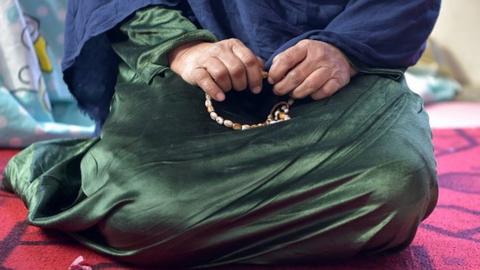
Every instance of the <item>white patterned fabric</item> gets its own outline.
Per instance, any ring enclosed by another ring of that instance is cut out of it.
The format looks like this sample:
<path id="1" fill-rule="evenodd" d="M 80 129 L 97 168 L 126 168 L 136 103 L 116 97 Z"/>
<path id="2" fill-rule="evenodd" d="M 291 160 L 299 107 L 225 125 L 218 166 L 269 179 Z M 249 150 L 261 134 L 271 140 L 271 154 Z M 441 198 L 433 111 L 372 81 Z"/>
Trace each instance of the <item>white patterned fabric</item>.
<path id="1" fill-rule="evenodd" d="M 61 0 L 2 0 L 0 4 L 0 32 L 2 36 L 0 40 L 0 147 L 24 147 L 36 141 L 57 138 L 89 137 L 93 135 L 94 129 L 94 124 L 79 111 L 74 100 L 63 81 L 59 65 L 63 50 L 63 36 L 66 0 Z"/>

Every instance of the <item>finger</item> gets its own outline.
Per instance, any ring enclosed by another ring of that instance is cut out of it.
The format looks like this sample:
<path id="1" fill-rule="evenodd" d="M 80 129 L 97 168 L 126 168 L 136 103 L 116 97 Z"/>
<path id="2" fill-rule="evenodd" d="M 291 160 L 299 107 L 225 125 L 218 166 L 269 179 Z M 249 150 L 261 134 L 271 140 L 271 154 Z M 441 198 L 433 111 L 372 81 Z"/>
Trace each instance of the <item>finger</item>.
<path id="1" fill-rule="evenodd" d="M 232 86 L 231 80 L 229 74 L 229 72 L 227 68 L 223 63 L 222 61 L 215 57 L 209 57 L 203 64 L 203 66 L 208 72 L 218 86 L 225 92 L 227 92 L 231 90 Z"/>
<path id="2" fill-rule="evenodd" d="M 257 56 L 256 57 L 260 64 L 261 69 L 264 70 L 265 61 L 261 58 Z"/>
<path id="3" fill-rule="evenodd" d="M 232 83 L 233 89 L 240 91 L 246 89 L 247 85 L 247 76 L 246 72 L 245 67 L 240 59 L 231 51 L 223 52 L 218 57 L 224 64 L 228 68 L 230 78 Z"/>
<path id="4" fill-rule="evenodd" d="M 294 68 L 297 64 L 301 62 L 306 58 L 307 54 L 307 48 L 303 46 L 299 46 L 295 45 L 295 46 L 291 47 L 278 55 L 274 58 L 272 66 L 269 72 L 269 83 L 275 84 L 281 80 L 287 73 L 290 69 Z"/>
<path id="5" fill-rule="evenodd" d="M 194 79 L 196 83 L 200 88 L 214 99 L 217 101 L 222 101 L 225 99 L 225 95 L 222 90 L 215 82 L 210 76 L 210 74 L 203 68 L 196 68 L 193 72 L 192 76 Z"/>
<path id="6" fill-rule="evenodd" d="M 268 78 L 268 72 L 264 70 L 265 68 L 265 61 L 261 58 L 257 56 L 258 61 L 259 61 L 261 66 L 261 70 L 262 80 Z"/>
<path id="7" fill-rule="evenodd" d="M 291 96 L 298 99 L 303 98 L 313 93 L 322 87 L 331 77 L 331 72 L 329 68 L 325 67 L 320 67 L 313 72 L 296 88 L 292 91 Z"/>
<path id="8" fill-rule="evenodd" d="M 328 97 L 332 95 L 340 89 L 341 87 L 337 79 L 331 79 L 323 85 L 320 89 L 311 94 L 311 97 L 316 100 L 319 100 Z"/>
<path id="9" fill-rule="evenodd" d="M 295 89 L 302 84 L 305 79 L 313 72 L 316 70 L 315 65 L 306 59 L 305 60 L 292 69 L 287 74 L 284 78 L 274 85 L 273 90 L 275 94 L 279 95 L 283 95 L 288 93 Z"/>
<path id="10" fill-rule="evenodd" d="M 251 50 L 246 47 L 242 44 L 243 45 L 232 46 L 232 50 L 237 57 L 242 61 L 246 71 L 248 84 L 249 88 L 255 93 L 260 93 L 262 84 L 262 66 L 261 64 Z"/>

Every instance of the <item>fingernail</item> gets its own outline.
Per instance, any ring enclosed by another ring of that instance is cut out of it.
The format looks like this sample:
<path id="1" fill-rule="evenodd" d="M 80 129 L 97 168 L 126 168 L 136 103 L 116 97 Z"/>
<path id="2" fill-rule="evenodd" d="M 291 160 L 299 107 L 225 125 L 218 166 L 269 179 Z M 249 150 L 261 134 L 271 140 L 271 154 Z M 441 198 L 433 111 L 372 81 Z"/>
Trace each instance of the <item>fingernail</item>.
<path id="1" fill-rule="evenodd" d="M 274 84 L 274 80 L 270 77 L 269 76 L 268 81 L 270 84 Z"/>
<path id="2" fill-rule="evenodd" d="M 281 94 L 278 90 L 278 89 L 274 87 L 273 89 L 272 89 L 274 94 L 277 95 L 281 95 Z"/>
<path id="3" fill-rule="evenodd" d="M 216 100 L 219 101 L 223 101 L 225 99 L 225 95 L 222 93 L 217 93 L 216 96 Z"/>
<path id="4" fill-rule="evenodd" d="M 253 93 L 258 94 L 261 92 L 261 86 L 257 86 L 253 88 L 252 91 Z"/>

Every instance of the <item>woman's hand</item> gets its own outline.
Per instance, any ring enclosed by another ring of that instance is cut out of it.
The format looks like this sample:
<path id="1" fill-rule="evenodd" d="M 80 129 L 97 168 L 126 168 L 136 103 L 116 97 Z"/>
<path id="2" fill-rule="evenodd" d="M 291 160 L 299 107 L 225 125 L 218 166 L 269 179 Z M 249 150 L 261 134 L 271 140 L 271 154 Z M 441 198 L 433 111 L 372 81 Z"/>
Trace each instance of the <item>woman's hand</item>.
<path id="1" fill-rule="evenodd" d="M 182 77 L 186 82 L 200 87 L 213 98 L 218 101 L 222 101 L 226 98 L 224 93 L 234 89 L 238 91 L 244 90 L 248 87 L 255 93 L 261 92 L 262 80 L 263 62 L 249 49 L 238 39 L 227 39 L 215 43 L 201 42 L 188 43 L 173 50 L 169 53 L 169 60 L 171 69 Z"/>
<path id="2" fill-rule="evenodd" d="M 269 82 L 274 85 L 274 93 L 278 95 L 283 95 L 289 93 L 294 98 L 300 99 L 310 95 L 314 99 L 318 100 L 332 95 L 337 91 L 349 83 L 350 78 L 357 73 L 351 66 L 345 55 L 337 48 L 327 43 L 314 40 L 305 39 L 281 53 L 274 58 L 272 66 L 269 72 Z"/>

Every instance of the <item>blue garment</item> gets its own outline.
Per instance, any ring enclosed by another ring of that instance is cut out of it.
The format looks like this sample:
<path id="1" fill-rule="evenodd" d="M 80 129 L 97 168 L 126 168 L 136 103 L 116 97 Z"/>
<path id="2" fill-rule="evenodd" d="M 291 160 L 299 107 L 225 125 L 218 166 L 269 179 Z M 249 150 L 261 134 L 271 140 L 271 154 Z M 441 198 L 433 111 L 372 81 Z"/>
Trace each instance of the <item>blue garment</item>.
<path id="1" fill-rule="evenodd" d="M 274 56 L 302 39 L 308 38 L 327 42 L 339 48 L 357 65 L 368 67 L 391 68 L 405 68 L 416 63 L 424 49 L 425 42 L 433 27 L 439 12 L 440 0 L 395 0 L 389 1 L 367 0 L 192 0 L 185 1 L 175 0 L 132 0 L 128 1 L 116 0 L 70 0 L 68 5 L 64 61 L 63 65 L 65 80 L 83 108 L 95 119 L 102 122 L 105 118 L 115 82 L 118 61 L 110 47 L 106 32 L 126 18 L 136 10 L 149 5 L 162 5 L 179 10 L 200 27 L 208 29 L 219 39 L 235 37 L 241 40 L 259 56 L 266 60 L 268 69 Z"/>

